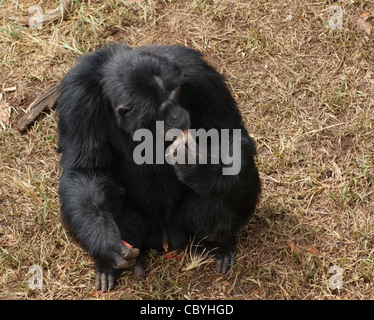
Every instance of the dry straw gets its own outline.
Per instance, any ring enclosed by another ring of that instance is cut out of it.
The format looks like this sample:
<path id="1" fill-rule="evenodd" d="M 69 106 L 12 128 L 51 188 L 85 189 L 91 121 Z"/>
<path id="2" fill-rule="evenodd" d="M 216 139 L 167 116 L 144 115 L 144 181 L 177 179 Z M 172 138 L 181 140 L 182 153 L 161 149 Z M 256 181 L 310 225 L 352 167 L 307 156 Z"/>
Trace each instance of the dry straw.
<path id="1" fill-rule="evenodd" d="M 306 299 L 374 299 L 374 198 L 373 194 L 374 164 L 374 77 L 373 36 L 360 29 L 356 22 L 363 12 L 374 11 L 369 1 L 337 1 L 343 10 L 342 29 L 331 30 L 328 23 L 330 4 L 325 1 L 316 2 L 292 0 L 214 1 L 72 1 L 71 12 L 39 29 L 31 29 L 1 18 L 0 35 L 0 89 L 16 87 L 15 91 L 3 92 L 3 98 L 12 109 L 9 128 L 0 131 L 0 263 L 2 270 L 0 277 L 0 299 Z M 189 251 L 181 251 L 182 259 L 165 259 L 163 255 L 152 255 L 146 259 L 147 280 L 140 282 L 128 271 L 118 281 L 115 291 L 102 295 L 95 293 L 93 264 L 88 257 L 66 234 L 59 221 L 59 203 L 56 190 L 59 176 L 58 157 L 56 153 L 56 118 L 48 112 L 21 136 L 15 129 L 16 122 L 49 82 L 58 81 L 72 65 L 77 57 L 106 43 L 119 40 L 132 46 L 154 43 L 179 43 L 202 51 L 209 62 L 225 75 L 242 113 L 244 123 L 256 141 L 258 149 L 257 161 L 263 184 L 263 194 L 256 213 L 239 237 L 236 264 L 225 277 L 214 272 L 214 263 L 208 263 L 198 270 L 188 267 Z M 20 1 L 1 1 L 1 17 L 26 16 L 33 1 Z M 32 264 L 43 267 L 43 288 L 32 290 L 27 285 L 27 273 Z M 329 280 L 334 275 L 328 272 L 333 265 L 342 268 L 342 289 L 332 289 Z M 44 12 L 55 9 L 58 0 L 41 1 Z"/>

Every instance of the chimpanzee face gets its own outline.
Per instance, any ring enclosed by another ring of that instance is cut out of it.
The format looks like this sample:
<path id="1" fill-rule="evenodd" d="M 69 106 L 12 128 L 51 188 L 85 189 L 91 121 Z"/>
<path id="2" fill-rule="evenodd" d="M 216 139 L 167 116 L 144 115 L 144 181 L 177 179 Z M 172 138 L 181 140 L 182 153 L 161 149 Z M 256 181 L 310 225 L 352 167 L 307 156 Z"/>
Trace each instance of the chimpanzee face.
<path id="1" fill-rule="evenodd" d="M 155 121 L 164 121 L 164 127 L 166 132 L 170 129 L 176 129 L 185 130 L 189 129 L 190 125 L 190 118 L 188 112 L 180 105 L 179 100 L 180 92 L 181 90 L 179 86 L 172 91 L 168 97 L 159 107 L 156 114 Z"/>
<path id="2" fill-rule="evenodd" d="M 187 130 L 190 125 L 190 119 L 187 110 L 183 108 L 181 103 L 182 83 L 183 76 L 181 71 L 177 65 L 172 63 L 167 59 L 161 57 L 155 58 L 148 55 L 141 55 L 129 50 L 126 54 L 127 59 L 124 59 L 123 55 L 114 56 L 109 64 L 108 62 L 104 71 L 104 77 L 102 81 L 105 95 L 109 98 L 111 104 L 114 109 L 118 124 L 122 130 L 132 135 L 139 129 L 148 129 L 152 131 L 155 127 L 157 121 L 163 121 L 165 130 L 174 129 Z"/>
<path id="3" fill-rule="evenodd" d="M 155 99 L 152 95 L 146 99 L 137 99 L 130 106 L 121 104 L 116 107 L 116 111 L 118 120 L 122 129 L 132 134 L 139 129 L 148 129 L 153 131 L 155 127 L 156 121 L 163 121 L 164 125 L 163 127 L 166 133 L 170 129 L 188 130 L 190 126 L 190 119 L 188 111 L 180 105 L 179 99 L 181 88 L 178 87 L 173 89 L 170 93 L 164 95 L 164 100 L 160 102 L 160 99 Z"/>

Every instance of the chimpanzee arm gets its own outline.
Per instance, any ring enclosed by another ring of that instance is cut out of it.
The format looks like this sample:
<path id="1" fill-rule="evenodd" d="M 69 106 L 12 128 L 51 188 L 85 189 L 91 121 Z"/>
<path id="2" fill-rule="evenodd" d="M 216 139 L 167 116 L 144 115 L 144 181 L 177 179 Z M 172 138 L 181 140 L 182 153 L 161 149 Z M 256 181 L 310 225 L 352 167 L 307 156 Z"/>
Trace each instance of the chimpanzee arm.
<path id="1" fill-rule="evenodd" d="M 114 278 L 113 273 L 114 268 L 130 267 L 135 264 L 135 257 L 139 254 L 139 249 L 131 249 L 122 244 L 120 232 L 114 217 L 124 213 L 121 210 L 121 192 L 110 177 L 110 172 L 115 172 L 115 157 L 113 153 L 113 144 L 117 144 L 118 131 L 112 106 L 108 98 L 104 93 L 102 81 L 105 65 L 109 59 L 119 52 L 123 52 L 131 49 L 123 44 L 115 44 L 103 48 L 91 54 L 81 57 L 79 62 L 60 82 L 60 94 L 57 110 L 57 114 L 59 118 L 59 150 L 62 154 L 61 160 L 62 174 L 59 187 L 59 192 L 61 203 L 61 213 L 64 223 L 71 231 L 95 261 L 98 275 L 97 288 L 104 291 L 113 287 Z"/>
<path id="2" fill-rule="evenodd" d="M 179 180 L 183 182 L 197 193 L 204 195 L 218 194 L 223 195 L 229 195 L 239 187 L 243 178 L 247 182 L 253 179 L 257 178 L 257 170 L 254 164 L 253 157 L 255 153 L 255 149 L 254 144 L 251 138 L 246 135 L 237 137 L 235 142 L 231 136 L 229 143 L 230 143 L 230 148 L 219 148 L 219 160 L 218 164 L 206 163 L 208 164 L 180 164 L 176 163 L 174 167 Z M 205 151 L 200 148 L 196 148 L 197 152 L 210 158 L 210 153 Z M 229 157 L 227 153 L 230 150 L 235 153 L 230 156 L 231 163 L 227 161 Z M 185 148 L 187 149 L 191 146 L 187 141 Z M 237 148 L 231 147 L 235 143 Z"/>
<path id="3" fill-rule="evenodd" d="M 119 199 L 121 192 L 109 178 L 103 174 L 79 170 L 67 169 L 63 171 L 60 181 L 59 192 L 61 203 L 61 213 L 63 222 L 83 247 L 95 261 L 97 270 L 100 275 L 100 280 L 97 284 L 97 289 L 110 290 L 114 285 L 113 269 L 125 268 L 133 266 L 139 253 L 139 250 L 126 247 L 121 241 L 121 235 L 113 215 L 121 209 L 121 203 Z"/>

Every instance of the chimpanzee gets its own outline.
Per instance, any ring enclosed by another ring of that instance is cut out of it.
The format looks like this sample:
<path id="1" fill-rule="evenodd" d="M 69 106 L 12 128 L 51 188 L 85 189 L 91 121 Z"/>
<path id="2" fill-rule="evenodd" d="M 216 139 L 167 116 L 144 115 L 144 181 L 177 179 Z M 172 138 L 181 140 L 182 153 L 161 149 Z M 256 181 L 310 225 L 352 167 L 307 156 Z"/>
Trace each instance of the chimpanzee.
<path id="1" fill-rule="evenodd" d="M 62 221 L 66 227 L 93 259 L 96 266 L 96 288 L 105 291 L 113 289 L 117 270 L 134 266 L 134 274 L 139 278 L 145 277 L 139 253 L 151 248 L 158 250 L 174 250 L 192 243 L 198 243 L 215 255 L 217 263 L 216 271 L 224 273 L 233 265 L 237 233 L 254 211 L 260 194 L 260 181 L 254 158 L 256 153 L 255 144 L 245 128 L 238 108 L 225 82 L 224 77 L 205 61 L 200 52 L 178 45 L 154 45 L 132 48 L 122 43 L 113 43 L 81 57 L 60 83 L 60 95 L 57 108 L 59 144 L 62 172 L 59 185 Z M 172 146 L 172 155 L 184 148 L 186 152 L 193 149 L 195 154 L 207 154 L 210 161 L 180 162 L 163 161 Z M 205 139 L 205 148 L 201 147 L 202 136 L 190 135 L 193 132 L 215 132 L 220 140 L 213 145 L 213 135 Z M 142 130 L 153 135 L 146 147 L 144 139 L 135 138 Z M 176 128 L 183 134 L 174 136 L 174 140 L 167 134 Z M 240 170 L 223 172 L 233 167 L 235 160 Z M 137 159 L 146 153 L 148 158 L 143 163 Z M 229 146 L 224 148 L 224 132 Z M 135 155 L 140 144 L 145 148 Z M 160 158 L 160 143 L 156 140 L 162 138 Z"/>

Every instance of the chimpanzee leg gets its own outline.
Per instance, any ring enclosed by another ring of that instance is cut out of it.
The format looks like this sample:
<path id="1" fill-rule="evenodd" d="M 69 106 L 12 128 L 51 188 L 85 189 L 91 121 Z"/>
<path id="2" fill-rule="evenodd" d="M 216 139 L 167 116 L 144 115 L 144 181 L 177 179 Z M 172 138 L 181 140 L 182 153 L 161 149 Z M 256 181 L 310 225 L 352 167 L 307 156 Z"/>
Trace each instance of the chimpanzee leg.
<path id="1" fill-rule="evenodd" d="M 200 196 L 192 191 L 186 198 L 180 208 L 172 217 L 168 226 L 168 233 L 171 249 L 180 248 L 191 242 L 201 245 L 209 252 L 215 254 L 217 262 L 217 272 L 225 274 L 234 263 L 234 254 L 236 246 L 236 234 L 242 222 L 237 216 L 232 203 L 226 199 L 218 197 L 210 197 Z"/>

